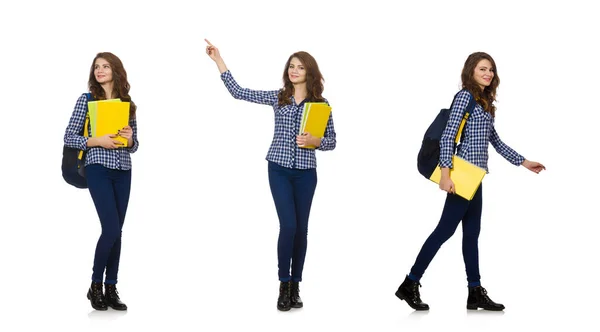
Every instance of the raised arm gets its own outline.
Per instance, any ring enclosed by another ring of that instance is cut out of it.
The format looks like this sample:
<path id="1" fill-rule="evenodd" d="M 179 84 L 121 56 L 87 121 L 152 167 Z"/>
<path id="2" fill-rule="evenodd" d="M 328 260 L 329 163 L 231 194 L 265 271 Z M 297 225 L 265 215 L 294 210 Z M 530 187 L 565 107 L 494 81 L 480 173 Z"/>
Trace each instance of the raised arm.
<path id="1" fill-rule="evenodd" d="M 222 58 L 218 49 L 207 40 L 204 40 L 209 44 L 206 48 L 206 52 L 211 59 L 216 63 L 221 74 L 221 78 L 229 92 L 234 98 L 251 102 L 268 105 L 275 105 L 278 101 L 278 91 L 274 90 L 270 91 L 254 90 L 243 88 L 236 82 L 231 73 L 227 68 Z"/>

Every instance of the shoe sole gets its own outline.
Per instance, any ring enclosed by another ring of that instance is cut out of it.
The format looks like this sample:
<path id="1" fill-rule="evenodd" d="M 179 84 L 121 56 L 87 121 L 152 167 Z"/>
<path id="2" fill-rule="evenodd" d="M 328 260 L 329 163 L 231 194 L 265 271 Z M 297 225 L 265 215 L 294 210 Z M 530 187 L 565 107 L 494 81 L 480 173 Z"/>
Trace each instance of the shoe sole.
<path id="1" fill-rule="evenodd" d="M 122 311 L 126 311 L 127 309 L 127 307 L 123 308 L 115 308 L 114 306 L 108 305 L 107 306 L 109 307 L 113 309 L 113 310 Z"/>
<path id="2" fill-rule="evenodd" d="M 303 304 L 299 304 L 301 305 L 292 305 L 291 308 L 297 308 L 295 309 L 302 308 L 303 308 Z"/>
<path id="3" fill-rule="evenodd" d="M 426 311 L 430 309 L 428 308 L 421 308 L 413 306 L 410 302 L 405 300 L 405 298 L 400 292 L 396 292 L 395 294 L 400 300 L 404 301 L 413 309 L 417 311 Z"/>
<path id="4" fill-rule="evenodd" d="M 286 308 L 282 308 L 278 306 L 277 309 L 280 311 L 288 311 L 292 308 L 290 307 Z"/>
<path id="5" fill-rule="evenodd" d="M 478 306 L 474 306 L 468 305 L 466 306 L 467 310 L 478 310 L 478 308 L 480 308 L 484 310 L 491 311 L 502 311 L 505 309 L 503 308 L 497 308 L 499 309 L 493 308 L 486 308 Z"/>

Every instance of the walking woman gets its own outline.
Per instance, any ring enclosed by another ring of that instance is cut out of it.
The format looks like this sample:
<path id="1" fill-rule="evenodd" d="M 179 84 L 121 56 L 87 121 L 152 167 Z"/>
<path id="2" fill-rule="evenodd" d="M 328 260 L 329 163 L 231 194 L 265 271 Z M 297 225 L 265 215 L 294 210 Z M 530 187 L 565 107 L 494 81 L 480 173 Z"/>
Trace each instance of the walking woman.
<path id="1" fill-rule="evenodd" d="M 280 286 L 277 308 L 282 311 L 287 311 L 291 308 L 299 308 L 303 306 L 299 293 L 299 282 L 301 281 L 307 246 L 307 233 L 309 214 L 317 182 L 315 150 L 304 148 L 311 145 L 322 151 L 333 150 L 336 145 L 336 136 L 331 114 L 323 137 L 313 137 L 309 132 L 298 136 L 302 112 L 305 102 L 328 102 L 322 97 L 323 79 L 315 59 L 307 52 L 298 52 L 291 55 L 286 63 L 283 75 L 283 89 L 268 91 L 252 90 L 240 87 L 226 66 L 217 48 L 207 41 L 208 45 L 206 51 L 210 58 L 215 61 L 226 87 L 234 98 L 270 106 L 274 108 L 275 122 L 274 136 L 267 155 L 269 183 L 279 219 L 280 227 L 278 243 L 278 263 Z"/>
<path id="2" fill-rule="evenodd" d="M 85 137 L 81 135 L 88 110 L 86 94 L 81 95 L 77 101 L 64 136 L 64 142 L 66 146 L 83 150 L 87 150 L 85 170 L 88 187 L 100 220 L 102 231 L 96 247 L 93 267 L 92 282 L 87 294 L 93 308 L 97 310 L 106 310 L 109 306 L 116 310 L 126 310 L 127 306 L 120 300 L 116 287 L 121 247 L 121 234 L 130 195 L 131 175 L 131 162 L 130 153 L 134 153 L 138 148 L 136 117 L 136 107 L 129 95 L 130 86 L 127 80 L 127 74 L 120 59 L 111 53 L 97 53 L 90 70 L 88 85 L 93 100 L 119 99 L 130 103 L 129 125 L 119 131 L 118 136 L 128 139 L 126 146 L 115 139 L 118 135 L 106 135 L 99 137 Z M 101 287 L 104 280 L 105 294 Z M 91 133 L 90 128 L 84 129 Z"/>
<path id="3" fill-rule="evenodd" d="M 428 310 L 429 306 L 421 301 L 419 290 L 421 277 L 443 243 L 452 236 L 461 220 L 463 233 L 462 250 L 467 273 L 468 287 L 467 309 L 503 310 L 504 306 L 491 300 L 480 282 L 478 248 L 478 238 L 480 230 L 482 207 L 482 185 L 478 188 L 471 202 L 455 194 L 455 188 L 449 174 L 452 167 L 452 157 L 454 150 L 454 141 L 466 108 L 472 98 L 475 98 L 476 105 L 466 123 L 464 139 L 457 149 L 457 155 L 482 168 L 488 170 L 488 142 L 492 145 L 499 154 L 514 165 L 521 165 L 533 172 L 538 173 L 546 168 L 538 162 L 529 161 L 502 142 L 494 127 L 495 109 L 494 103 L 499 80 L 496 64 L 490 55 L 479 51 L 468 57 L 463 68 L 461 77 L 463 89 L 455 97 L 447 125 L 440 140 L 440 166 L 442 170 L 440 189 L 448 192 L 441 218 L 436 228 L 423 245 L 410 272 L 396 292 L 396 296 L 405 301 L 415 310 Z"/>

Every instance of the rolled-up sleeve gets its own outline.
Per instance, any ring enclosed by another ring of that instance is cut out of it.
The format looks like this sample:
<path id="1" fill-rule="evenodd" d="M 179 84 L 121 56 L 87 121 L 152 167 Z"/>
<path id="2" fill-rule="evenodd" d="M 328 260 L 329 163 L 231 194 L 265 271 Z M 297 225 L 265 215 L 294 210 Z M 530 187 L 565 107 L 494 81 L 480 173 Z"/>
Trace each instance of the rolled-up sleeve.
<path id="1" fill-rule="evenodd" d="M 336 140 L 336 133 L 334 127 L 332 115 L 332 113 L 330 113 L 327 125 L 320 145 L 317 149 L 322 151 L 326 151 L 335 149 L 337 141 Z"/>
<path id="2" fill-rule="evenodd" d="M 138 150 L 139 144 L 137 132 L 137 118 L 133 117 L 129 122 L 130 127 L 132 128 L 133 134 L 132 136 L 133 142 L 132 146 L 128 148 L 130 153 L 134 153 Z"/>

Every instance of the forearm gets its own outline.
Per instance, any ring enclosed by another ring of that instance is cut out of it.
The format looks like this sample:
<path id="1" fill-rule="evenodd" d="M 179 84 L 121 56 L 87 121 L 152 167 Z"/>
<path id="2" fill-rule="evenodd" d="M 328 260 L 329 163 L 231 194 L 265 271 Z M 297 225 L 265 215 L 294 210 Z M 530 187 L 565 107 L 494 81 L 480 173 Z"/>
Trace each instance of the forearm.
<path id="1" fill-rule="evenodd" d="M 221 58 L 218 59 L 214 61 L 217 65 L 218 69 L 220 73 L 221 74 L 227 71 L 228 69 L 223 59 Z"/>
<path id="2" fill-rule="evenodd" d="M 441 167 L 441 177 L 442 179 L 446 179 L 450 178 L 450 168 L 446 167 Z"/>
<path id="3" fill-rule="evenodd" d="M 87 137 L 86 147 L 88 148 L 101 146 L 99 141 L 99 137 L 89 137 L 88 139 Z"/>
<path id="4" fill-rule="evenodd" d="M 513 149 L 502 141 L 494 127 L 493 126 L 492 131 L 490 138 L 490 142 L 497 152 L 508 161 L 513 164 L 517 166 L 521 165 L 525 159 L 523 156 L 518 153 Z"/>

